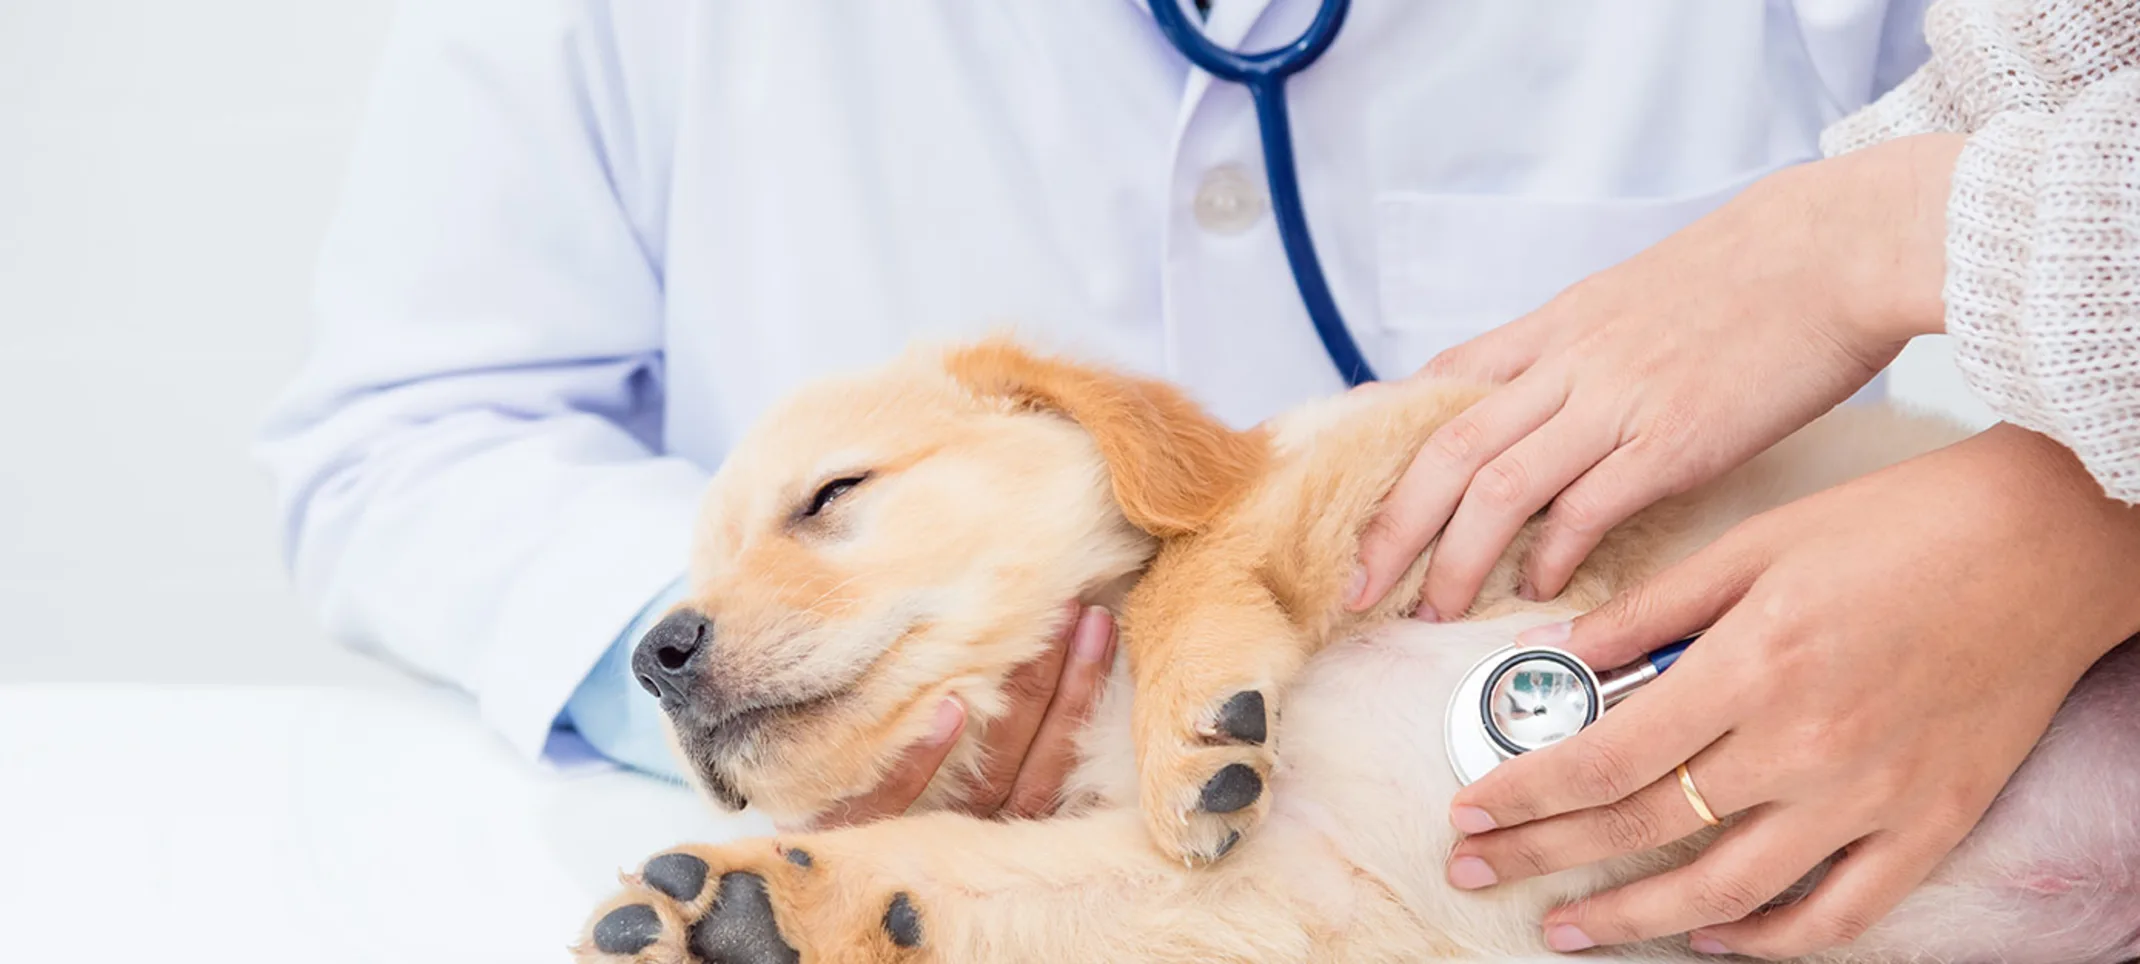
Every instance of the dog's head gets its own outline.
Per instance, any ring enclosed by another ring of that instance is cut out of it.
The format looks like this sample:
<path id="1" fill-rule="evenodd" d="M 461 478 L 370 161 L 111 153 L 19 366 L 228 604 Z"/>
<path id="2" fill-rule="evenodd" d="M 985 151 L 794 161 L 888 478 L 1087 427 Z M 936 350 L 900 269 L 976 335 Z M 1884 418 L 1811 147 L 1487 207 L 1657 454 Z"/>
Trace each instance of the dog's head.
<path id="1" fill-rule="evenodd" d="M 774 410 L 741 439 L 712 482 L 696 537 L 688 598 L 639 644 L 633 669 L 660 696 L 676 747 L 702 788 L 729 808 L 752 802 L 777 819 L 804 818 L 876 785 L 902 750 L 926 734 L 940 700 L 955 693 L 970 707 L 968 728 L 931 795 L 957 792 L 946 784 L 979 764 L 976 738 L 1007 705 L 1001 689 L 1010 670 L 1039 654 L 1066 617 L 1065 602 L 1116 593 L 1150 558 L 1159 540 L 1197 531 L 1254 479 L 1264 454 L 1260 437 L 1227 430 L 1166 384 L 1034 355 L 1001 340 L 945 351 L 916 351 L 878 372 L 808 386 Z"/>

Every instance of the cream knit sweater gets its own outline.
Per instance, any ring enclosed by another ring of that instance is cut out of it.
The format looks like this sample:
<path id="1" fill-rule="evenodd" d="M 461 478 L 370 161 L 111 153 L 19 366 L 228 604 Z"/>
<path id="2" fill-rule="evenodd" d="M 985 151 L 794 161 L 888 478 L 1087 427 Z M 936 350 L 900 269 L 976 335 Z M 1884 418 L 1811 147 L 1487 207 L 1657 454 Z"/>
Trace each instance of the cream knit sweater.
<path id="1" fill-rule="evenodd" d="M 2072 449 L 2110 497 L 2140 503 L 2140 0 L 1941 0 L 1926 14 L 1930 62 L 1889 94 L 1825 132 L 1822 147 L 1832 155 L 1896 137 L 1933 132 L 1969 132 L 1953 177 L 1947 229 L 1946 323 L 1966 382 L 2005 420 L 2046 434 Z"/>

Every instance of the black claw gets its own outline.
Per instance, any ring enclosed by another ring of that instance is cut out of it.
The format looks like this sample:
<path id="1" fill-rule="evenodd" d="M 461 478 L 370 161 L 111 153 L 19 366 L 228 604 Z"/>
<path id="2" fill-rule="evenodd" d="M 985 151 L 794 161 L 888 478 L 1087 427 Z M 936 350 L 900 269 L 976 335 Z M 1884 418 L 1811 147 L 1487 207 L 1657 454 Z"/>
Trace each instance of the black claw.
<path id="1" fill-rule="evenodd" d="M 807 869 L 812 867 L 814 862 L 812 856 L 806 851 L 799 849 L 787 849 L 784 854 L 785 859 L 790 863 L 798 867 Z"/>
<path id="2" fill-rule="evenodd" d="M 721 876 L 712 909 L 691 928 L 690 949 L 706 964 L 799 964 L 800 956 L 783 938 L 778 928 L 763 877 L 748 872 L 732 872 Z"/>
<path id="3" fill-rule="evenodd" d="M 1241 838 L 1241 832 L 1237 830 L 1232 830 L 1220 845 L 1210 859 L 1215 861 L 1224 857 L 1237 845 Z"/>
<path id="4" fill-rule="evenodd" d="M 1260 691 L 1250 690 L 1237 693 L 1226 701 L 1219 709 L 1216 721 L 1218 732 L 1234 740 L 1251 745 L 1262 745 L 1267 739 L 1267 721 L 1264 697 Z"/>
<path id="5" fill-rule="evenodd" d="M 708 871 L 708 865 L 698 857 L 683 853 L 669 853 L 656 856 L 648 861 L 642 871 L 642 878 L 651 887 L 679 901 L 689 902 L 697 898 L 703 887 Z"/>
<path id="6" fill-rule="evenodd" d="M 894 895 L 882 919 L 882 925 L 895 945 L 904 948 L 915 948 L 921 943 L 922 933 L 920 916 L 913 906 L 907 893 L 901 892 Z"/>
<path id="7" fill-rule="evenodd" d="M 1201 810 L 1211 813 L 1233 813 L 1256 803 L 1262 791 L 1262 780 L 1252 768 L 1245 764 L 1235 763 L 1222 768 L 1202 788 L 1199 804 Z"/>
<path id="8" fill-rule="evenodd" d="M 623 955 L 634 954 L 655 942 L 660 937 L 661 925 L 658 915 L 650 905 L 634 904 L 617 908 L 603 917 L 593 928 L 593 938 L 596 948 L 604 953 Z"/>

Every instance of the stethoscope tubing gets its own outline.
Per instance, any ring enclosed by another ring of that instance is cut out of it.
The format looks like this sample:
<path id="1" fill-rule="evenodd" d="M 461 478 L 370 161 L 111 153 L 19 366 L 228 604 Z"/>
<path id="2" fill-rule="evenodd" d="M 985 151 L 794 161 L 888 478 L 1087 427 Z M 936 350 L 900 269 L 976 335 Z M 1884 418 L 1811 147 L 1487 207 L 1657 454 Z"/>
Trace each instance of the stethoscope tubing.
<path id="1" fill-rule="evenodd" d="M 1353 387 L 1378 379 L 1344 323 L 1316 252 L 1304 210 L 1293 149 L 1284 83 L 1289 77 L 1315 62 L 1334 42 L 1349 10 L 1350 0 L 1324 0 L 1308 28 L 1291 44 L 1256 53 L 1231 52 L 1213 44 L 1188 18 L 1177 0 L 1148 0 L 1155 20 L 1168 39 L 1189 61 L 1217 79 L 1241 84 L 1247 90 L 1256 111 L 1272 208 L 1288 263 L 1309 318 L 1339 374 Z"/>

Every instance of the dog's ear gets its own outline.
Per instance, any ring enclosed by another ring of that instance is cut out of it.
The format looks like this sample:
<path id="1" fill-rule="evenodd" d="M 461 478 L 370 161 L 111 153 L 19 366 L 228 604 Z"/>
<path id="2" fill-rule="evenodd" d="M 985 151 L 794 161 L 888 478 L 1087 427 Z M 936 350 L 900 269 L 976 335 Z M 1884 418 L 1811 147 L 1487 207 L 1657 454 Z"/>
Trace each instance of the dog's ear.
<path id="1" fill-rule="evenodd" d="M 1253 483 L 1266 462 L 1266 443 L 1260 431 L 1235 432 L 1208 414 L 1177 389 L 1162 382 L 1031 353 L 1000 337 L 951 351 L 945 361 L 946 370 L 967 389 L 984 398 L 1003 398 L 1022 406 L 1061 414 L 1078 423 L 1095 441 L 1110 474 L 1114 494 L 1126 518 L 1141 529 L 1164 538 L 1198 531 Z"/>

